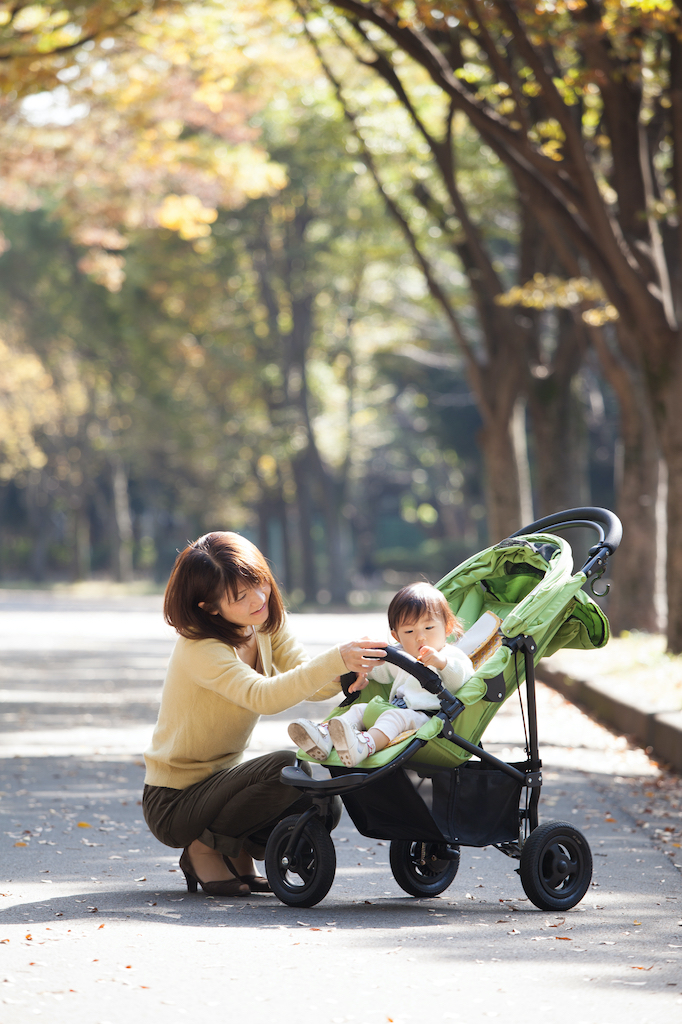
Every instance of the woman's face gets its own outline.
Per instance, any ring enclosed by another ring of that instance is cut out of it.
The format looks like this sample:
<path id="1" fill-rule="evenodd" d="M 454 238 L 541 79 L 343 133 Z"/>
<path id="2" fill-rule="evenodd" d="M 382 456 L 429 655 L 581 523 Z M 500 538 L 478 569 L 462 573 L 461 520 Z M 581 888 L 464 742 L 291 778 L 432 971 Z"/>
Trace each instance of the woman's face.
<path id="1" fill-rule="evenodd" d="M 229 622 L 239 626 L 255 626 L 263 624 L 267 620 L 269 613 L 269 600 L 271 592 L 271 584 L 263 582 L 252 588 L 240 584 L 234 597 L 226 592 L 219 603 L 219 614 Z"/>

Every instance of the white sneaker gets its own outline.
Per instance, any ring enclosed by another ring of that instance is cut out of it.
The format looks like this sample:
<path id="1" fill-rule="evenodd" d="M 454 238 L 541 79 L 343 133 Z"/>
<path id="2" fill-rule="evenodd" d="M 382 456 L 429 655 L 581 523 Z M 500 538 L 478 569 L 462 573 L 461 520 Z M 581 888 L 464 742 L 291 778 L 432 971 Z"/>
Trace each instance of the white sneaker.
<path id="1" fill-rule="evenodd" d="M 319 726 L 311 721 L 302 718 L 294 721 L 288 726 L 288 733 L 293 742 L 310 757 L 319 761 L 325 761 L 332 749 L 332 742 L 327 728 Z"/>
<path id="2" fill-rule="evenodd" d="M 369 756 L 369 745 L 356 728 L 341 717 L 336 717 L 329 720 L 329 732 L 331 741 L 339 756 L 344 766 L 350 768 L 354 767 Z"/>

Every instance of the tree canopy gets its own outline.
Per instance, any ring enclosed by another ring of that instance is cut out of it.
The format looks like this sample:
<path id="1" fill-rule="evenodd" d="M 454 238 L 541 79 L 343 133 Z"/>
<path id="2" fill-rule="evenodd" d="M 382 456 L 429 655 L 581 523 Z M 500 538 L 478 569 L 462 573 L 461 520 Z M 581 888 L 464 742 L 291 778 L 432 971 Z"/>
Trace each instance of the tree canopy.
<path id="1" fill-rule="evenodd" d="M 551 467 L 570 421 L 584 429 L 585 407 L 600 407 L 600 369 L 583 363 L 585 345 L 574 337 L 573 309 L 609 321 L 616 304 L 572 239 L 565 243 L 575 263 L 566 269 L 553 239 L 540 243 L 541 206 L 526 202 L 518 172 L 422 58 L 422 45 L 484 116 L 518 130 L 472 19 L 477 5 L 304 5 L 281 3 L 108 4 L 74 6 L 70 42 L 52 32 L 70 5 L 40 5 L 31 36 L 10 25 L 0 125 L 3 343 L 11 371 L 0 383 L 8 435 L 1 457 L 5 572 L 66 570 L 81 575 L 108 567 L 122 577 L 152 568 L 163 577 L 179 543 L 205 529 L 226 524 L 247 531 L 272 557 L 290 592 L 300 599 L 342 600 L 382 572 L 395 583 L 401 570 L 437 577 L 486 541 L 486 506 L 492 539 L 522 523 L 522 487 L 508 465 L 525 457 L 524 401 L 544 384 L 561 390 L 566 406 L 546 444 L 530 444 L 534 481 Z M 602 464 L 576 432 L 575 488 L 586 488 L 591 474 L 607 504 L 611 491 L 595 473 L 612 462 L 613 401 L 609 393 L 589 426 Z M 554 169 L 563 151 L 543 135 L 532 143 Z M 526 306 L 531 277 L 546 297 L 542 314 Z M 484 494 L 476 434 L 494 487 Z M 557 297 L 565 303 L 564 321 L 548 309 Z"/>

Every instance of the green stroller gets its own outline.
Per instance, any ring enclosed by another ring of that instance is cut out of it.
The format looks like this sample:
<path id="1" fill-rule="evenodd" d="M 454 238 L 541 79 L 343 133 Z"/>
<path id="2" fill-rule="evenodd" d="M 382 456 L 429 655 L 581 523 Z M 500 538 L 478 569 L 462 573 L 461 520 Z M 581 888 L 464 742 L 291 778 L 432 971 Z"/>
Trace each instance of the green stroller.
<path id="1" fill-rule="evenodd" d="M 607 509 L 588 507 L 560 512 L 535 522 L 462 563 L 436 584 L 467 630 L 492 611 L 501 624 L 488 654 L 455 696 L 444 688 L 438 675 L 400 649 L 388 648 L 387 660 L 411 673 L 427 690 L 436 694 L 442 708 L 414 734 L 376 753 L 351 770 L 343 766 L 334 750 L 324 763 L 330 778 L 312 778 L 298 765 L 283 769 L 280 780 L 312 798 L 309 810 L 280 820 L 269 835 L 265 858 L 268 881 L 280 901 L 292 906 L 313 906 L 326 896 L 335 878 L 336 856 L 330 833 L 338 819 L 333 802 L 339 796 L 358 831 L 364 836 L 390 841 L 389 861 L 394 878 L 404 891 L 419 898 L 438 895 L 450 885 L 458 870 L 461 846 L 492 847 L 518 861 L 522 886 L 533 904 L 543 910 L 567 910 L 584 897 L 592 876 L 592 856 L 585 836 L 567 821 L 539 822 L 538 811 L 542 782 L 542 763 L 539 756 L 534 670 L 539 659 L 565 647 L 587 649 L 603 647 L 609 639 L 608 619 L 582 587 L 602 576 L 623 535 L 620 520 Z M 486 751 L 479 742 L 491 718 L 525 680 L 526 761 L 509 764 Z M 572 547 L 557 531 L 585 527 L 599 535 L 580 571 L 574 572 Z M 387 706 L 388 686 L 372 682 L 361 694 L 369 703 L 364 722 L 373 710 L 377 717 Z M 345 691 L 356 676 L 345 677 Z M 299 750 L 299 762 L 308 758 Z"/>

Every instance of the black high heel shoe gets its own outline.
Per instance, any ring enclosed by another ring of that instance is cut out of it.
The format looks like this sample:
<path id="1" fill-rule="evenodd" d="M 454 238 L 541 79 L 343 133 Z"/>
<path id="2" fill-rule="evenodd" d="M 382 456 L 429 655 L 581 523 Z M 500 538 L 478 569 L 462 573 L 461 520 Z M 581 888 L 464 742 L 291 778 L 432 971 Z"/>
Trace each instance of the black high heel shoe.
<path id="1" fill-rule="evenodd" d="M 252 893 L 272 893 L 272 889 L 266 877 L 254 874 L 239 874 L 230 859 L 225 855 L 222 856 L 228 868 L 236 877 L 249 886 Z"/>
<path id="2" fill-rule="evenodd" d="M 195 874 L 187 848 L 185 848 L 180 858 L 179 865 L 185 877 L 188 892 L 196 893 L 199 884 L 205 893 L 212 896 L 248 896 L 251 892 L 248 884 L 244 883 L 236 873 L 234 879 L 209 882 L 204 882 Z"/>

